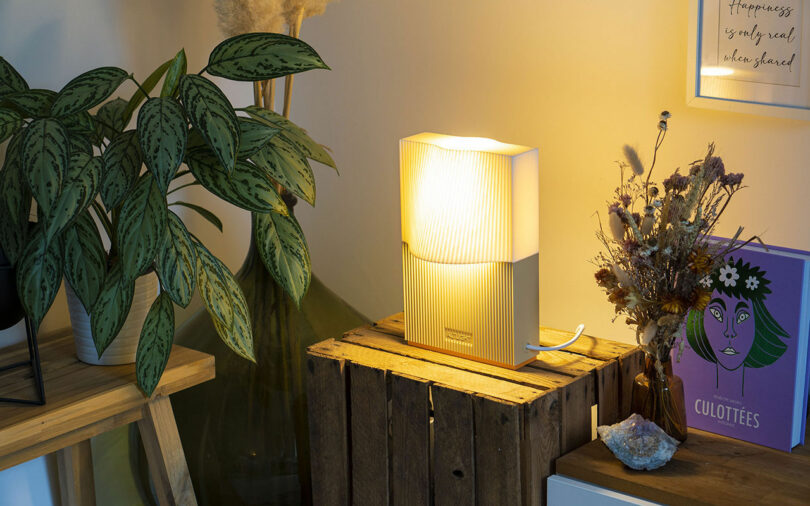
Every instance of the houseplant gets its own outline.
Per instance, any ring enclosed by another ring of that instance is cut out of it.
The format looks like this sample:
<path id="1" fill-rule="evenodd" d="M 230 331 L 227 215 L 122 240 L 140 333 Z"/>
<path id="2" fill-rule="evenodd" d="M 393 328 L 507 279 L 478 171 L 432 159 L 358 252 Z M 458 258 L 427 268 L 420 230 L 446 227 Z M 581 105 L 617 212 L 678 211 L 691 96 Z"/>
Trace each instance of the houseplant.
<path id="1" fill-rule="evenodd" d="M 250 247 L 236 276 L 252 312 L 256 362 L 244 365 L 222 345 L 210 320 L 202 311 L 188 319 L 177 331 L 177 341 L 216 356 L 218 378 L 174 396 L 172 402 L 195 490 L 200 504 L 311 504 L 307 404 L 304 385 L 306 377 L 306 347 L 367 323 L 367 319 L 333 292 L 313 273 L 309 289 L 298 306 L 287 296 L 260 259 L 258 245 L 262 235 L 253 227 Z M 246 31 L 276 31 L 286 24 L 290 35 L 297 36 L 303 19 L 324 12 L 326 1 L 298 0 L 217 0 L 216 5 L 226 37 Z M 272 79 L 254 83 L 254 106 L 270 111 L 274 109 L 274 84 Z M 292 81 L 285 78 L 283 95 L 279 89 L 278 111 L 288 118 L 291 110 Z M 300 196 L 296 206 L 294 196 L 283 192 L 292 213 L 311 202 Z M 321 160 L 331 166 L 331 160 L 322 153 Z M 306 79 L 322 79 L 324 75 L 309 75 Z M 208 407 L 202 414 L 198 408 L 202 402 Z"/>
<path id="2" fill-rule="evenodd" d="M 597 266 L 596 281 L 605 291 L 615 307 L 616 317 L 624 314 L 626 323 L 636 329 L 637 342 L 646 355 L 645 371 L 636 377 L 632 394 L 632 410 L 657 424 L 670 435 L 683 442 L 687 434 L 682 380 L 672 374 L 670 358 L 673 345 L 681 334 L 686 315 L 690 309 L 704 310 L 712 293 L 701 282 L 722 263 L 724 257 L 757 237 L 741 242 L 736 241 L 742 232 L 741 226 L 732 240 L 723 242 L 709 241 L 719 219 L 736 193 L 742 188 L 743 174 L 726 172 L 722 159 L 714 154 L 714 144 L 710 144 L 704 157 L 689 163 L 688 174 L 681 174 L 678 169 L 660 184 L 650 181 L 656 160 L 667 133 L 670 114 L 665 111 L 660 114 L 652 161 L 647 169 L 634 148 L 624 146 L 625 162 L 619 162 L 620 182 L 608 204 L 608 232 L 600 226 L 597 236 L 605 248 L 595 259 Z"/>
<path id="3" fill-rule="evenodd" d="M 96 351 L 100 357 L 117 335 L 130 309 L 135 280 L 153 269 L 160 281 L 160 292 L 145 317 L 137 349 L 136 369 L 138 385 L 151 396 L 168 361 L 174 330 L 174 305 L 187 306 L 196 287 L 221 339 L 239 356 L 254 361 L 250 314 L 242 291 L 228 268 L 197 239 L 170 208 L 184 205 L 222 228 L 218 219 L 205 209 L 190 203 L 170 201 L 170 195 L 179 188 L 199 184 L 216 196 L 253 213 L 255 222 L 263 224 L 260 258 L 274 278 L 295 301 L 299 303 L 310 282 L 309 257 L 304 235 L 278 191 L 284 185 L 294 194 L 314 194 L 314 181 L 300 177 L 309 169 L 306 157 L 324 151 L 298 127 L 277 115 L 248 108 L 238 115 L 222 92 L 203 73 L 238 81 L 264 80 L 313 69 L 328 68 L 310 46 L 290 36 L 268 33 L 249 33 L 226 39 L 212 51 L 207 66 L 197 74 L 187 74 L 185 53 L 181 50 L 141 83 L 121 68 L 103 67 L 79 75 L 58 92 L 32 89 L 5 59 L 0 58 L 0 142 L 9 140 L 0 179 L 0 244 L 15 267 L 17 288 L 21 300 L 36 329 L 51 305 L 64 276 L 89 314 Z M 132 98 L 107 100 L 128 79 L 138 87 Z M 27 222 L 35 201 L 37 224 L 29 230 Z M 150 96 L 162 77 L 163 83 L 158 96 Z M 126 128 L 137 111 L 137 127 Z M 110 242 L 105 249 L 102 235 Z"/>

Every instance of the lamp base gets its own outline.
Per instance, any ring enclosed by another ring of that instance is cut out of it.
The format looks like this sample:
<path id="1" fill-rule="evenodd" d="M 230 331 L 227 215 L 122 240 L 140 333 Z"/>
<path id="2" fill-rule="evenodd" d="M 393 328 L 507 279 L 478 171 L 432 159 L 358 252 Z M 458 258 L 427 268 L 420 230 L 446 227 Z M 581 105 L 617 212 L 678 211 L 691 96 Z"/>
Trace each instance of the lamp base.
<path id="1" fill-rule="evenodd" d="M 406 343 L 411 346 L 437 352 L 486 364 L 513 370 L 517 370 L 533 362 L 537 359 L 537 355 L 535 355 L 523 362 L 518 364 L 511 364 L 488 360 L 474 355 L 469 355 L 431 346 L 409 341 L 406 340 Z"/>
<path id="2" fill-rule="evenodd" d="M 537 254 L 516 262 L 494 262 L 471 264 L 446 264 L 426 261 L 416 257 L 410 253 L 407 243 L 403 243 L 403 257 L 405 316 L 405 339 L 409 344 L 508 368 L 517 368 L 535 359 L 537 354 L 525 347 L 530 343 L 536 343 L 539 329 L 538 262 Z"/>

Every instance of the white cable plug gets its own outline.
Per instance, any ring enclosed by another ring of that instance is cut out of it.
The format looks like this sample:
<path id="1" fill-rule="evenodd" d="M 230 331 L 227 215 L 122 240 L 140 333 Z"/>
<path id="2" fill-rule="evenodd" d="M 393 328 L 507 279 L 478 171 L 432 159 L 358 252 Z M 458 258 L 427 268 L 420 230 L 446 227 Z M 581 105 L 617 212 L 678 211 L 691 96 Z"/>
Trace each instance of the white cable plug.
<path id="1" fill-rule="evenodd" d="M 546 347 L 528 344 L 526 344 L 526 349 L 534 351 L 554 351 L 562 349 L 567 347 L 571 345 L 579 339 L 585 328 L 584 322 L 578 326 L 575 331 L 573 338 L 566 342 L 562 344 L 554 346 Z"/>

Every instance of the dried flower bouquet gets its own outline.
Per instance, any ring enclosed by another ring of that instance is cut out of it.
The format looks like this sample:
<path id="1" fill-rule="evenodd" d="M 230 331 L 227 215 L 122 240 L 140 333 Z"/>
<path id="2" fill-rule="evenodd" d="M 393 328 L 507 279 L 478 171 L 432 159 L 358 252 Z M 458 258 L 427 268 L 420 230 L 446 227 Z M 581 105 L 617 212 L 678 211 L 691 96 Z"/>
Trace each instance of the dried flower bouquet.
<path id="1" fill-rule="evenodd" d="M 709 241 L 718 221 L 735 194 L 742 188 L 743 173 L 726 173 L 722 159 L 714 154 L 714 144 L 709 144 L 705 158 L 689 163 L 688 174 L 681 174 L 678 168 L 660 184 L 650 181 L 656 159 L 667 133 L 670 113 L 664 110 L 660 116 L 652 163 L 647 171 L 635 149 L 624 145 L 625 161 L 619 161 L 620 183 L 608 204 L 607 231 L 601 225 L 597 235 L 605 247 L 594 260 L 598 267 L 595 277 L 598 285 L 605 289 L 609 301 L 615 305 L 616 316 L 625 315 L 627 325 L 635 326 L 637 341 L 646 354 L 655 358 L 658 371 L 663 374 L 662 362 L 669 360 L 670 350 L 680 334 L 685 316 L 690 309 L 704 310 L 712 293 L 707 281 L 712 271 L 719 267 L 726 255 L 757 238 L 753 237 L 744 242 L 736 241 L 742 232 L 741 226 L 732 240 L 723 242 Z"/>

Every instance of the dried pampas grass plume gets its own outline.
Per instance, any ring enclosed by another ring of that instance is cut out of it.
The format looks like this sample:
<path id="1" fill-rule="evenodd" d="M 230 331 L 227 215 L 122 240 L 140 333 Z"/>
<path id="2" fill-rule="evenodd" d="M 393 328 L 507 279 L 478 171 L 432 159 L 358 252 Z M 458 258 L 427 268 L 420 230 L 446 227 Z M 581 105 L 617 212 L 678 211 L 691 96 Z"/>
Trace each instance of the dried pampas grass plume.
<path id="1" fill-rule="evenodd" d="M 219 24 L 226 36 L 230 37 L 244 33 L 259 32 L 280 32 L 285 20 L 285 0 L 215 0 L 215 7 L 219 20 Z"/>
<path id="2" fill-rule="evenodd" d="M 307 18 L 321 14 L 325 11 L 326 7 L 332 0 L 284 0 L 284 14 L 288 25 L 293 26 L 298 22 L 298 17 Z"/>

